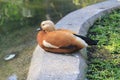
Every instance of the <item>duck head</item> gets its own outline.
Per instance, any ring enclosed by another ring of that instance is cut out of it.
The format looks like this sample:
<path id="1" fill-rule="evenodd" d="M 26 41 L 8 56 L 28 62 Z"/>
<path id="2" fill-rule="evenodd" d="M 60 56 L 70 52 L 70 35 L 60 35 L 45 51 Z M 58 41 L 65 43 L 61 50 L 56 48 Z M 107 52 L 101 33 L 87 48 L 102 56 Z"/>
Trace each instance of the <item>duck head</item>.
<path id="1" fill-rule="evenodd" d="M 40 29 L 46 32 L 55 31 L 55 24 L 50 20 L 45 20 L 47 21 L 42 21 L 40 25 Z"/>

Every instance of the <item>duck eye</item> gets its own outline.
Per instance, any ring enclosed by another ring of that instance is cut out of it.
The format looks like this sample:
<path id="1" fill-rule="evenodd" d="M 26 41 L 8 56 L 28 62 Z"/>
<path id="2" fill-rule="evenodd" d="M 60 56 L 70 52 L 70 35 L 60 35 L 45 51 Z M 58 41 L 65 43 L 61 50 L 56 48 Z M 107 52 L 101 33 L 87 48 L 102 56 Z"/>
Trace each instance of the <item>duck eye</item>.
<path id="1" fill-rule="evenodd" d="M 43 27 L 45 24 L 42 24 Z"/>

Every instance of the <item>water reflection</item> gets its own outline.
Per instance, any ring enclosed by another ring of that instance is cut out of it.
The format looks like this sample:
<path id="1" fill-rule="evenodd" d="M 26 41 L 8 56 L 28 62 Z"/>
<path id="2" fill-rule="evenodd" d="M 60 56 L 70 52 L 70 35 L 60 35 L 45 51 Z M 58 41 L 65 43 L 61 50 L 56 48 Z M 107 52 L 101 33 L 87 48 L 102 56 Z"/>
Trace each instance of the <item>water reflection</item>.
<path id="1" fill-rule="evenodd" d="M 33 46 L 34 48 L 36 46 L 35 42 L 36 37 L 36 33 L 35 29 L 39 27 L 34 27 L 39 25 L 40 21 L 47 19 L 50 19 L 56 22 L 61 18 L 65 16 L 68 13 L 74 10 L 78 9 L 87 5 L 95 3 L 103 0 L 0 0 L 0 60 L 1 64 L 0 71 L 1 69 L 0 78 L 1 80 L 6 80 L 6 77 L 10 76 L 11 78 L 10 74 L 13 74 L 13 72 L 16 74 L 19 80 L 26 80 L 27 72 L 26 70 L 29 64 L 31 55 L 27 53 L 32 53 L 33 49 L 34 50 Z M 18 52 L 19 56 L 18 56 L 19 58 L 13 60 L 13 62 L 10 62 L 6 63 L 3 61 L 3 57 L 7 54 L 12 52 Z M 3 79 L 1 79 L 2 77 Z"/>
<path id="2" fill-rule="evenodd" d="M 101 1 L 104 1 L 102 0 L 0 0 L 0 32 L 2 32 L 6 31 L 6 26 L 10 25 L 8 26 L 12 26 L 11 27 L 7 27 L 7 32 L 8 31 L 11 31 L 11 29 L 14 30 L 12 29 L 17 29 L 19 24 L 19 27 L 22 27 L 24 25 L 33 25 L 37 24 L 41 21 L 46 19 L 50 19 L 54 21 L 55 22 L 57 21 L 68 13 L 72 11 L 88 5 L 91 4 Z"/>

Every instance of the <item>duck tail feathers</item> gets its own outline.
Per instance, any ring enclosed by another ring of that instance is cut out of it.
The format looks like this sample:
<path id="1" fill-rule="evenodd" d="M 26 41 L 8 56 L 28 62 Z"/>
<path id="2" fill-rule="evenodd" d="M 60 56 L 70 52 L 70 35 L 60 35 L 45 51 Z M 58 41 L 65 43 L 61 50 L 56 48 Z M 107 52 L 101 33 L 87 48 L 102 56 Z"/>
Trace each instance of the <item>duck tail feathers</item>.
<path id="1" fill-rule="evenodd" d="M 96 44 L 100 41 L 98 40 L 93 40 L 89 38 L 76 34 L 73 34 L 78 37 L 79 37 L 85 41 L 88 45 L 98 45 Z"/>

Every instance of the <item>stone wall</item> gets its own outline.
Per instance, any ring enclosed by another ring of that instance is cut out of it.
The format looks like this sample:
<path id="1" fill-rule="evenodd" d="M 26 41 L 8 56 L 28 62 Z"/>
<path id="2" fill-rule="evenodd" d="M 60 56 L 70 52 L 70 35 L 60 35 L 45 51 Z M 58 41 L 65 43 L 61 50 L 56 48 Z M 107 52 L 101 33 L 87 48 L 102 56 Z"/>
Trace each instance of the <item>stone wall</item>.
<path id="1" fill-rule="evenodd" d="M 31 62 L 31 64 L 28 75 L 27 80 L 85 80 L 85 76 L 87 68 L 86 60 L 87 56 L 86 53 L 86 49 L 84 49 L 75 53 L 68 55 L 57 54 L 46 52 L 38 46 L 37 46 L 34 52 L 33 51 L 33 56 Z M 98 18 L 106 14 L 107 13 L 111 12 L 111 10 L 115 9 L 120 8 L 120 2 L 116 0 L 110 0 L 103 2 L 89 6 L 86 7 L 75 11 L 70 13 L 64 17 L 56 24 L 57 28 L 62 28 L 71 30 L 84 36 L 86 35 L 88 30 L 91 25 L 93 25 L 94 21 Z"/>

